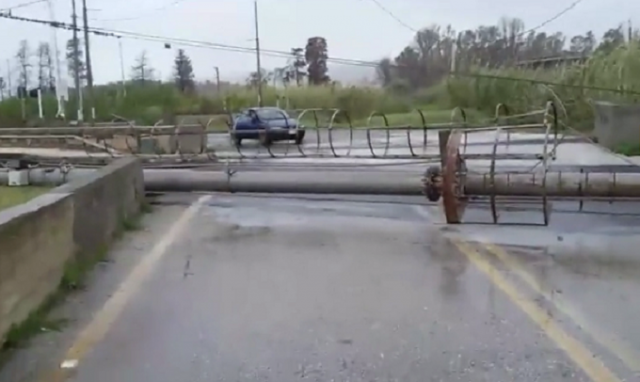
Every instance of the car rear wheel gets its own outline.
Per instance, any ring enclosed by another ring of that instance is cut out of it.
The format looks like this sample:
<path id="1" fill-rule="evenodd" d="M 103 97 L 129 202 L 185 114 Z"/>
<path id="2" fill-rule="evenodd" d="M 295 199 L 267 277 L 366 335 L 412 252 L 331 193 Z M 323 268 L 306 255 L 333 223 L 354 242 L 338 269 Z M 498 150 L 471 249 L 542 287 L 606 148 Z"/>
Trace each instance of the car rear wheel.
<path id="1" fill-rule="evenodd" d="M 303 141 L 305 136 L 305 131 L 300 131 L 300 130 L 296 132 L 295 140 L 295 144 L 298 145 L 302 144 Z"/>
<path id="2" fill-rule="evenodd" d="M 266 147 L 266 146 L 270 146 L 272 142 L 266 130 L 261 130 L 259 133 L 259 140 L 260 144 Z"/>

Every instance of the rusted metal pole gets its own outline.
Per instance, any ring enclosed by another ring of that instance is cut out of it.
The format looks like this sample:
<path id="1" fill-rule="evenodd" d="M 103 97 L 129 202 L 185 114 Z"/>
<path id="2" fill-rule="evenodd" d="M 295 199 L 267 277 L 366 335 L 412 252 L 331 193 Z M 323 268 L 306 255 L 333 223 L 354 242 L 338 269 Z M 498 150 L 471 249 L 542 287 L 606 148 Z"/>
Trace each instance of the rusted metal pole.
<path id="1" fill-rule="evenodd" d="M 549 172 L 545 175 L 540 173 L 518 174 L 501 173 L 495 175 L 492 187 L 491 178 L 488 174 L 482 175 L 466 174 L 465 195 L 488 196 L 493 194 L 499 196 L 542 196 L 546 195 L 552 197 L 640 197 L 640 173 L 578 173 Z"/>

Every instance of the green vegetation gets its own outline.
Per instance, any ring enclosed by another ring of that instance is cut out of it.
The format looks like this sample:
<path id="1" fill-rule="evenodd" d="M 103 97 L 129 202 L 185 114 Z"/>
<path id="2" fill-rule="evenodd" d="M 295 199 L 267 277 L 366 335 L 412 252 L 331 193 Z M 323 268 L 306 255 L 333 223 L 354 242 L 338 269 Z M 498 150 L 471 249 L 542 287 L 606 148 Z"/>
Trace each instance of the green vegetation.
<path id="1" fill-rule="evenodd" d="M 332 81 L 328 67 L 330 42 L 318 36 L 307 39 L 306 46 L 292 48 L 285 66 L 249 74 L 245 85 L 199 83 L 195 81 L 191 62 L 185 50 L 177 50 L 174 65 L 174 83 L 161 83 L 154 78 L 154 71 L 145 52 L 141 52 L 131 69 L 131 79 L 123 90 L 120 84 L 96 86 L 94 103 L 99 121 L 109 121 L 118 116 L 133 120 L 140 124 L 152 124 L 162 119 L 166 123 L 172 123 L 176 114 L 220 115 L 212 129 L 227 129 L 224 114 L 257 104 L 256 86 L 260 80 L 264 88 L 263 99 L 265 105 L 279 105 L 288 109 L 335 108 L 346 111 L 354 125 L 363 125 L 372 111 L 384 112 L 393 120 L 391 124 L 421 124 L 415 109 L 425 110 L 429 123 L 450 121 L 449 110 L 457 106 L 462 107 L 474 118 L 491 117 L 497 103 L 505 103 L 513 113 L 541 109 L 547 100 L 556 101 L 567 124 L 583 130 L 590 129 L 593 124 L 592 101 L 636 102 L 640 91 L 640 32 L 628 30 L 621 25 L 612 28 L 598 38 L 590 31 L 580 35 L 572 36 L 535 30 L 527 31 L 523 22 L 516 18 L 502 18 L 497 25 L 481 25 L 474 29 L 456 31 L 451 27 L 429 26 L 416 33 L 413 40 L 395 58 L 386 58 L 374 63 L 351 61 L 353 65 L 376 68 L 381 87 L 347 87 Z M 0 126 L 45 123 L 35 121 L 23 122 L 20 100 L 9 99 L 0 103 Z M 45 110 L 50 124 L 56 107 L 55 100 L 49 95 L 45 101 Z M 19 50 L 19 67 L 28 62 L 28 46 L 22 43 Z M 80 66 L 69 72 L 84 77 L 86 69 L 81 61 L 82 51 L 78 50 Z M 37 106 L 34 100 L 28 100 L 26 115 L 35 116 Z M 76 108 L 72 100 L 67 106 L 66 115 L 72 119 Z M 67 60 L 75 58 L 74 46 L 67 44 Z M 51 83 L 51 79 L 46 75 L 38 77 L 41 84 Z M 337 122 L 343 127 L 348 120 L 342 115 Z M 46 55 L 49 50 L 39 47 L 38 56 Z M 46 65 L 38 68 L 40 73 L 50 73 Z M 452 65 L 457 73 L 451 75 Z"/>
<path id="2" fill-rule="evenodd" d="M 0 186 L 0 210 L 24 203 L 36 197 L 45 193 L 51 189 L 47 187 L 36 187 L 32 186 L 24 187 L 16 187 Z"/>
<path id="3" fill-rule="evenodd" d="M 549 69 L 541 69 L 531 70 L 512 68 L 478 71 L 482 74 L 505 78 L 475 77 L 456 77 L 447 79 L 447 90 L 452 103 L 465 107 L 473 107 L 488 112 L 494 109 L 497 103 L 506 102 L 514 110 L 521 112 L 542 107 L 547 100 L 553 100 L 565 107 L 567 111 L 569 124 L 582 130 L 593 129 L 593 109 L 590 103 L 596 100 L 604 100 L 623 103 L 636 103 L 640 97 L 640 44 L 632 43 L 618 48 L 608 53 L 598 52 L 582 65 L 565 66 Z M 529 81 L 513 81 L 512 78 L 520 79 Z M 602 89 L 621 90 L 616 92 Z"/>

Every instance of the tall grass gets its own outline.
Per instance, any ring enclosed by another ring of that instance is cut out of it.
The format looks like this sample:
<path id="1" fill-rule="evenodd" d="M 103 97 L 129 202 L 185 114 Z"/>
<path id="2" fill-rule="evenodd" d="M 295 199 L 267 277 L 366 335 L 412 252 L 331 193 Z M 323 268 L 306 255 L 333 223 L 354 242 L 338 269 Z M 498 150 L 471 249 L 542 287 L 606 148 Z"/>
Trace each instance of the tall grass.
<path id="1" fill-rule="evenodd" d="M 506 103 L 514 112 L 523 112 L 541 108 L 547 100 L 553 100 L 565 106 L 568 116 L 568 123 L 575 127 L 584 129 L 593 127 L 593 101 L 607 101 L 623 103 L 633 103 L 638 102 L 640 91 L 640 45 L 633 43 L 607 54 L 597 53 L 583 65 L 561 66 L 551 69 L 523 69 L 513 68 L 496 70 L 480 69 L 476 70 L 481 74 L 503 77 L 504 79 L 459 76 L 450 78 L 446 81 L 447 95 L 450 104 L 480 110 L 491 114 L 497 103 Z M 553 85 L 540 84 L 524 81 L 515 81 L 507 78 L 543 81 L 554 83 Z M 597 88 L 614 89 L 618 92 L 588 89 Z"/>
<path id="2" fill-rule="evenodd" d="M 138 123 L 153 123 L 161 119 L 168 121 L 177 114 L 222 114 L 227 110 L 234 111 L 257 104 L 257 90 L 239 86 L 222 94 L 213 96 L 183 95 L 171 84 L 152 83 L 141 86 L 128 86 L 125 98 L 119 86 L 101 86 L 95 88 L 95 100 L 96 120 L 101 121 L 109 121 L 115 119 L 114 115 L 134 120 Z M 409 111 L 416 105 L 411 98 L 391 94 L 379 88 L 364 88 L 333 86 L 325 87 L 292 87 L 286 90 L 266 86 L 263 90 L 263 101 L 265 105 L 287 107 L 291 109 L 312 108 L 339 108 L 347 111 L 353 120 L 366 117 L 373 111 L 381 111 L 385 113 L 400 113 Z M 21 101 L 17 99 L 11 99 L 0 102 L 0 126 L 9 126 L 36 125 L 53 123 L 57 108 L 56 100 L 52 97 L 44 97 L 45 121 L 37 121 L 38 107 L 35 99 L 26 100 L 26 119 L 23 119 Z M 73 98 L 66 106 L 66 119 L 76 119 L 76 103 Z M 90 113 L 85 111 L 85 121 Z"/>
<path id="3" fill-rule="evenodd" d="M 291 87 L 286 90 L 265 86 L 263 93 L 264 104 L 294 109 L 313 108 L 337 108 L 347 111 L 353 120 L 363 120 L 374 110 L 390 114 L 406 113 L 416 108 L 447 109 L 459 106 L 485 114 L 491 115 L 497 103 L 506 103 L 513 112 L 523 112 L 541 108 L 547 100 L 554 100 L 566 108 L 571 126 L 582 128 L 592 127 L 593 113 L 592 102 L 602 100 L 618 102 L 637 102 L 640 97 L 632 92 L 640 93 L 640 43 L 631 43 L 608 54 L 597 53 L 585 65 L 565 66 L 549 69 L 536 69 L 505 68 L 497 70 L 475 68 L 478 73 L 502 77 L 498 79 L 467 76 L 450 77 L 437 86 L 409 95 L 399 95 L 381 88 L 332 86 L 314 87 Z M 134 120 L 141 124 L 150 124 L 162 119 L 169 123 L 176 114 L 219 114 L 257 105 L 257 90 L 239 86 L 217 95 L 183 95 L 171 84 L 150 83 L 143 86 L 127 85 L 125 98 L 119 85 L 98 86 L 95 90 L 95 109 L 98 122 L 114 120 L 114 115 Z M 49 124 L 54 123 L 57 106 L 54 97 L 44 97 L 45 121 L 38 120 L 38 106 L 34 98 L 26 101 L 24 119 L 20 100 L 10 99 L 0 102 L 0 126 L 15 126 Z M 73 99 L 66 106 L 66 119 L 76 119 L 76 103 Z M 535 84 L 512 79 L 546 81 L 554 85 Z M 620 92 L 587 89 L 589 87 L 616 89 Z M 90 115 L 85 111 L 85 120 Z"/>

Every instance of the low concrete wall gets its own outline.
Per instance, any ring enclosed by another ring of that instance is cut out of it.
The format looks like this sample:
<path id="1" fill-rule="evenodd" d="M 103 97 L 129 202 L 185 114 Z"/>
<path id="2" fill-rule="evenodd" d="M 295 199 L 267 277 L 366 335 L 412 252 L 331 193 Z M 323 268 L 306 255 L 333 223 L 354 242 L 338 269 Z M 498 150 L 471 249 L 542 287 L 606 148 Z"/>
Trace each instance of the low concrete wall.
<path id="1" fill-rule="evenodd" d="M 92 174 L 57 188 L 24 204 L 0 212 L 0 343 L 11 326 L 22 321 L 35 310 L 58 288 L 66 265 L 71 261 L 85 261 L 96 255 L 110 243 L 124 220 L 138 214 L 144 195 L 143 174 L 141 164 L 134 158 L 122 158 Z"/>
<path id="2" fill-rule="evenodd" d="M 629 104 L 629 105 L 598 101 L 594 102 L 595 116 L 595 123 L 593 135 L 597 138 L 598 143 L 603 146 L 610 149 L 615 149 L 625 144 L 640 145 L 640 105 Z"/>
<path id="3" fill-rule="evenodd" d="M 116 135 L 111 139 L 107 140 L 107 143 L 116 150 L 127 153 L 157 154 L 174 154 L 179 152 L 185 154 L 197 154 L 202 153 L 206 150 L 207 142 L 207 133 L 205 127 L 198 125 L 180 125 L 168 134 L 159 134 L 147 136 L 141 136 L 138 140 L 136 137 L 125 135 Z"/>
<path id="4" fill-rule="evenodd" d="M 83 138 L 75 136 L 60 136 L 56 137 L 52 136 L 48 137 L 13 136 L 0 135 L 0 147 L 11 147 L 34 148 L 56 148 L 68 150 L 81 150 L 94 153 L 99 152 L 104 152 L 104 147 L 95 143 L 95 140 L 84 140 Z"/>

